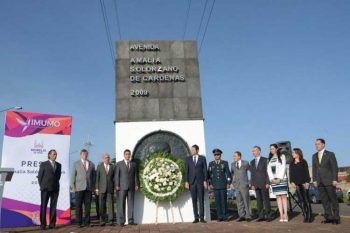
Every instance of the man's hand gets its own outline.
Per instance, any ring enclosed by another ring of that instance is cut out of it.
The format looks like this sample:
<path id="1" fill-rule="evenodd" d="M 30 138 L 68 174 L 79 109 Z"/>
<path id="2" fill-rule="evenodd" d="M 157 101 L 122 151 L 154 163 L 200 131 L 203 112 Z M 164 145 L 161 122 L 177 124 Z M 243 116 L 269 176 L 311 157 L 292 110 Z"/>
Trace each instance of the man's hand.
<path id="1" fill-rule="evenodd" d="M 213 190 L 213 186 L 211 185 L 209 185 L 209 190 Z"/>
<path id="2" fill-rule="evenodd" d="M 137 191 L 139 187 L 137 186 L 135 186 L 135 191 Z"/>
<path id="3" fill-rule="evenodd" d="M 203 185 L 206 190 L 208 187 L 208 185 L 206 181 L 204 181 Z"/>
<path id="4" fill-rule="evenodd" d="M 117 192 L 120 191 L 120 187 L 116 187 L 115 189 Z"/>
<path id="5" fill-rule="evenodd" d="M 78 191 L 77 190 L 74 186 L 72 189 L 72 190 L 74 193 Z"/>
<path id="6" fill-rule="evenodd" d="M 310 183 L 305 183 L 305 188 L 308 189 L 309 189 L 310 185 Z"/>
<path id="7" fill-rule="evenodd" d="M 251 188 L 253 190 L 255 190 L 255 186 L 252 185 Z"/>
<path id="8" fill-rule="evenodd" d="M 270 187 L 270 185 L 268 184 L 266 184 L 266 189 L 269 189 Z"/>
<path id="9" fill-rule="evenodd" d="M 185 188 L 188 189 L 189 189 L 189 183 L 187 182 L 185 182 Z"/>
<path id="10" fill-rule="evenodd" d="M 99 194 L 99 190 L 97 189 L 96 188 L 95 192 L 98 197 Z"/>
<path id="11" fill-rule="evenodd" d="M 312 182 L 314 183 L 314 187 L 317 188 L 318 186 L 318 185 L 317 181 Z"/>
<path id="12" fill-rule="evenodd" d="M 332 181 L 332 184 L 335 188 L 338 184 L 338 182 L 336 181 Z"/>

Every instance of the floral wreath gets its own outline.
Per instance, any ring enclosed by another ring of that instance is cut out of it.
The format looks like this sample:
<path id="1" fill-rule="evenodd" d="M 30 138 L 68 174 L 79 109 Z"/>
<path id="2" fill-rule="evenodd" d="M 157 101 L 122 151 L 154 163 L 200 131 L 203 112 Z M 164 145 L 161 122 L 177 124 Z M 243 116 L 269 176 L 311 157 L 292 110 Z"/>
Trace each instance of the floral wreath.
<path id="1" fill-rule="evenodd" d="M 183 161 L 179 159 L 175 159 L 172 155 L 168 153 L 159 152 L 155 153 L 144 159 L 140 165 L 140 191 L 150 200 L 156 203 L 160 202 L 165 201 L 171 202 L 178 198 L 180 194 L 184 191 L 184 174 L 185 166 Z"/>

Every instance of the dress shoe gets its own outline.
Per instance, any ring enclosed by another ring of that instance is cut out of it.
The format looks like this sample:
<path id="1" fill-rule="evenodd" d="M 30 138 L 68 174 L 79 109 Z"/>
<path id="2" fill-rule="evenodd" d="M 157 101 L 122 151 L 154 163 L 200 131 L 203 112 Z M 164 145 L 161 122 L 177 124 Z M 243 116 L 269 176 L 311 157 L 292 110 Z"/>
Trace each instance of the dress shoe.
<path id="1" fill-rule="evenodd" d="M 85 226 L 83 224 L 79 224 L 79 228 L 83 228 Z"/>
<path id="2" fill-rule="evenodd" d="M 224 220 L 220 218 L 221 219 L 217 219 L 217 222 L 222 222 Z"/>
<path id="3" fill-rule="evenodd" d="M 326 219 L 321 222 L 322 223 L 324 224 L 333 223 L 333 220 L 327 219 Z"/>
<path id="4" fill-rule="evenodd" d="M 42 225 L 44 226 L 40 226 L 40 230 L 45 230 L 46 228 L 46 226 Z"/>
<path id="5" fill-rule="evenodd" d="M 237 222 L 241 222 L 245 220 L 245 218 L 241 217 L 237 220 Z"/>
<path id="6" fill-rule="evenodd" d="M 340 224 L 340 220 L 333 220 L 333 224 L 337 225 Z"/>
<path id="7" fill-rule="evenodd" d="M 201 223 L 207 223 L 202 217 L 200 220 Z"/>
<path id="8" fill-rule="evenodd" d="M 131 222 L 127 225 L 138 225 L 136 223 L 132 222 Z"/>
<path id="9" fill-rule="evenodd" d="M 195 219 L 192 223 L 198 223 L 199 221 L 199 219 Z"/>
<path id="10" fill-rule="evenodd" d="M 257 222 L 261 222 L 267 220 L 264 218 L 259 218 L 258 217 Z"/>
<path id="11" fill-rule="evenodd" d="M 249 218 L 244 219 L 248 222 L 253 221 L 251 220 L 253 219 Z"/>
<path id="12" fill-rule="evenodd" d="M 100 226 L 102 227 L 106 225 L 104 222 L 99 224 L 101 225 Z"/>
<path id="13" fill-rule="evenodd" d="M 49 225 L 49 229 L 56 229 L 56 226 L 54 225 Z"/>
<path id="14" fill-rule="evenodd" d="M 122 223 L 118 225 L 121 227 L 124 227 L 125 225 L 126 224 Z"/>
<path id="15" fill-rule="evenodd" d="M 116 225 L 112 222 L 113 223 L 109 223 L 109 226 L 114 226 Z"/>

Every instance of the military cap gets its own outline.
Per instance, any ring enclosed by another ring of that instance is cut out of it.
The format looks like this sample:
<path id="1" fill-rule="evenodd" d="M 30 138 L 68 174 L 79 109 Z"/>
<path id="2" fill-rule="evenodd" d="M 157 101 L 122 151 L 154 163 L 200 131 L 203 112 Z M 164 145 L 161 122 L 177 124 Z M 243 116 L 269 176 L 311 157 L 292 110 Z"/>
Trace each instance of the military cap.
<path id="1" fill-rule="evenodd" d="M 220 149 L 216 148 L 214 149 L 213 149 L 212 153 L 215 154 L 217 153 L 222 154 L 222 151 Z"/>

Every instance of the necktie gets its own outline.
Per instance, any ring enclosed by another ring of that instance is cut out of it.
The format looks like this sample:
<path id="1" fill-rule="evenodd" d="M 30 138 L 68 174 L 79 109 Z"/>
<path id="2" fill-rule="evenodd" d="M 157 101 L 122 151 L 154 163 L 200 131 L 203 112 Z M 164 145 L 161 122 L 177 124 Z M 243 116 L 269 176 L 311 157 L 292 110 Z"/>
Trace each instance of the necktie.
<path id="1" fill-rule="evenodd" d="M 107 174 L 109 170 L 108 164 L 106 165 L 105 163 L 105 168 Z"/>
<path id="2" fill-rule="evenodd" d="M 321 163 L 323 154 L 321 153 L 323 152 L 318 152 L 318 158 L 320 165 Z"/>
<path id="3" fill-rule="evenodd" d="M 237 169 L 239 169 L 239 162 L 237 160 L 236 165 Z"/>
<path id="4" fill-rule="evenodd" d="M 87 171 L 86 160 L 83 160 L 83 166 L 85 171 Z"/>
<path id="5" fill-rule="evenodd" d="M 55 166 L 55 161 L 52 161 L 51 164 L 53 168 L 54 172 L 56 167 Z"/>
<path id="6" fill-rule="evenodd" d="M 127 165 L 128 171 L 130 168 L 130 163 L 131 162 L 127 161 Z"/>
<path id="7" fill-rule="evenodd" d="M 255 158 L 255 166 L 257 169 L 258 165 L 258 158 Z"/>
<path id="8" fill-rule="evenodd" d="M 196 165 L 196 155 L 195 157 L 194 155 L 193 160 L 194 165 Z"/>

